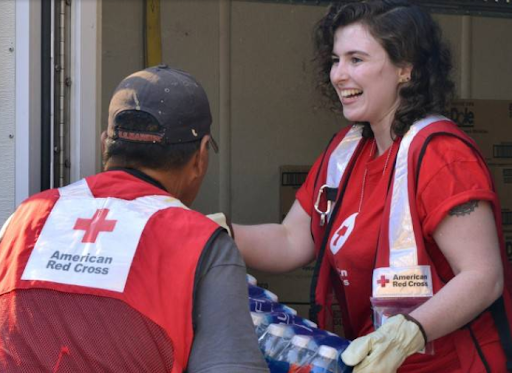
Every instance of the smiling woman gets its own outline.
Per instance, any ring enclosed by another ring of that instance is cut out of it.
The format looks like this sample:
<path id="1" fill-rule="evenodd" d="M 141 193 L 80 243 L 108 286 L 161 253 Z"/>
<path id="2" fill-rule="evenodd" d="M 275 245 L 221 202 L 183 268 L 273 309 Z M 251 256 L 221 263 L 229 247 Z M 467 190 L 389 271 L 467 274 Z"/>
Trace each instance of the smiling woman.
<path id="1" fill-rule="evenodd" d="M 388 128 L 400 103 L 399 91 L 400 87 L 400 81 L 406 81 L 410 79 L 412 66 L 405 63 L 403 68 L 394 65 L 384 49 L 370 33 L 367 26 L 360 23 L 356 23 L 335 30 L 332 57 L 332 66 L 330 72 L 330 79 L 343 107 L 343 115 L 352 122 L 369 122 L 374 131 L 381 131 Z"/>
<path id="2" fill-rule="evenodd" d="M 296 197 L 296 202 L 281 225 L 234 226 L 236 241 L 248 265 L 260 270 L 283 272 L 302 266 L 316 257 L 316 269 L 313 277 L 311 318 L 325 328 L 331 327 L 331 295 L 333 291 L 341 308 L 345 336 L 354 340 L 343 356 L 344 363 L 354 366 L 355 373 L 428 372 L 506 372 L 506 357 L 497 332 L 509 338 L 512 304 L 510 291 L 511 273 L 501 237 L 500 208 L 489 171 L 474 142 L 452 122 L 441 115 L 454 86 L 450 79 L 451 59 L 438 27 L 429 14 L 418 6 L 402 0 L 367 0 L 333 5 L 315 27 L 316 59 L 319 64 L 321 90 L 353 125 L 340 130 L 316 162 Z M 428 353 L 420 355 L 425 346 Z"/>

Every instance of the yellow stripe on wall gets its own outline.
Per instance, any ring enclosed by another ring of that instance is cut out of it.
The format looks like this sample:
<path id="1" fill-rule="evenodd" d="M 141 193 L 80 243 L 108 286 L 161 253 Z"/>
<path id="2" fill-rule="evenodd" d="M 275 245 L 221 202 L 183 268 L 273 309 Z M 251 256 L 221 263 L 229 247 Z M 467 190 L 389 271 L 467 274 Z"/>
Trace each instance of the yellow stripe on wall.
<path id="1" fill-rule="evenodd" d="M 145 0 L 145 49 L 144 53 L 145 61 L 145 66 L 148 67 L 162 63 L 162 53 L 161 30 L 160 0 Z"/>

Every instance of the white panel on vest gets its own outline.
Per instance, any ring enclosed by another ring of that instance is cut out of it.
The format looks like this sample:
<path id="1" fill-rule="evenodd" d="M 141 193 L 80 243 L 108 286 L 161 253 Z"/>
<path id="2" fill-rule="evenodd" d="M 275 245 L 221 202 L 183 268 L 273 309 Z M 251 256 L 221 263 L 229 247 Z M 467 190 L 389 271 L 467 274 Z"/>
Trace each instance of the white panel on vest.
<path id="1" fill-rule="evenodd" d="M 399 268 L 393 267 L 376 268 L 373 273 L 373 280 L 372 285 L 374 298 L 391 298 L 414 297 L 429 297 L 433 296 L 432 276 L 430 266 L 413 266 L 411 267 L 403 267 Z"/>
<path id="2" fill-rule="evenodd" d="M 61 196 L 55 205 L 44 226 L 32 252 L 22 276 L 21 280 L 37 280 L 123 292 L 136 250 L 145 226 L 152 215 L 164 206 L 151 206 L 146 199 L 130 201 L 112 198 L 81 198 Z"/>

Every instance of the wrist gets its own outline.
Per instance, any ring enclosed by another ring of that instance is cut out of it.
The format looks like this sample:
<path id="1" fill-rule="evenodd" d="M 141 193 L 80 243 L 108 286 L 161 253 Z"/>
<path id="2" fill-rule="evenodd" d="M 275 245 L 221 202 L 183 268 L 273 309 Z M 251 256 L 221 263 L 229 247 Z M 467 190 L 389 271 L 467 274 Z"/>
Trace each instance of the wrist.
<path id="1" fill-rule="evenodd" d="M 423 337 L 425 344 L 427 344 L 428 340 L 427 335 L 421 323 L 416 319 L 410 315 L 408 314 L 402 314 L 403 317 L 408 321 L 415 323 L 418 327 Z"/>

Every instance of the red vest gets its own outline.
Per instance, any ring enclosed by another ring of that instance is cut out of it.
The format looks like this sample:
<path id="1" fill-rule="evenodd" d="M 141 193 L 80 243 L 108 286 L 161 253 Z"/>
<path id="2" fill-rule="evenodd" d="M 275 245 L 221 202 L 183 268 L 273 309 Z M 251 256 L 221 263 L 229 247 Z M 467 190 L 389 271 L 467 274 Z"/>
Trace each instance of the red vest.
<path id="1" fill-rule="evenodd" d="M 440 135 L 455 136 L 474 148 L 474 142 L 449 121 L 438 117 L 433 117 L 421 123 L 416 123 L 401 141 L 396 160 L 395 167 L 383 214 L 391 218 L 382 220 L 375 264 L 372 288 L 374 296 L 382 295 L 380 291 L 394 291 L 388 287 L 383 289 L 380 281 L 385 281 L 387 272 L 393 273 L 397 267 L 414 266 L 423 272 L 414 273 L 415 278 L 428 278 L 421 287 L 404 291 L 417 292 L 411 296 L 435 294 L 445 285 L 426 249 L 415 203 L 417 174 L 420 163 L 422 149 L 432 137 Z M 327 188 L 320 192 L 323 185 L 338 188 L 338 196 L 343 193 L 353 165 L 357 156 L 364 145 L 358 125 L 341 130 L 333 140 L 326 151 L 315 185 L 313 196 L 319 212 L 335 209 L 332 201 L 330 208 L 326 200 Z M 490 312 L 486 312 L 471 323 L 470 327 L 459 330 L 435 341 L 435 350 L 441 355 L 451 349 L 456 349 L 463 372 L 478 372 L 485 370 L 481 362 L 474 363 L 471 359 L 481 351 L 474 351 L 483 334 L 491 332 L 498 338 Z M 330 311 L 333 291 L 339 297 L 343 319 L 348 318 L 347 309 L 350 305 L 343 305 L 344 288 L 341 284 L 338 274 L 334 273 L 328 260 L 324 259 L 321 264 L 316 291 L 316 303 L 322 306 L 319 315 L 319 325 L 329 328 L 331 316 Z M 512 303 L 509 291 L 512 277 L 504 249 L 499 202 L 496 197 L 492 202 L 501 244 L 502 260 L 504 264 L 505 286 L 503 297 L 510 326 L 512 319 Z M 325 239 L 328 216 L 313 212 L 311 225 L 317 256 L 324 241 L 328 251 L 331 238 Z M 415 354 L 404 362 L 405 371 L 421 371 L 429 366 L 434 356 Z M 498 361 L 503 365 L 503 351 L 498 347 L 499 351 L 494 348 L 482 351 L 487 361 Z M 348 325 L 344 325 L 348 338 L 357 337 Z M 336 227 L 330 231 L 329 236 L 333 237 Z M 336 158 L 336 162 L 328 162 L 332 157 Z M 476 340 L 473 344 L 471 332 Z M 491 176 L 487 176 L 492 185 Z"/>
<path id="2" fill-rule="evenodd" d="M 174 362 L 172 373 L 182 372 L 186 368 L 193 339 L 192 315 L 194 280 L 198 261 L 205 245 L 219 226 L 199 213 L 189 210 L 178 201 L 162 190 L 121 171 L 111 171 L 93 176 L 64 188 L 45 191 L 30 198 L 20 205 L 10 223 L 0 246 L 0 297 L 19 289 L 51 289 L 68 293 L 92 295 L 120 300 L 162 328 L 172 341 Z"/>

